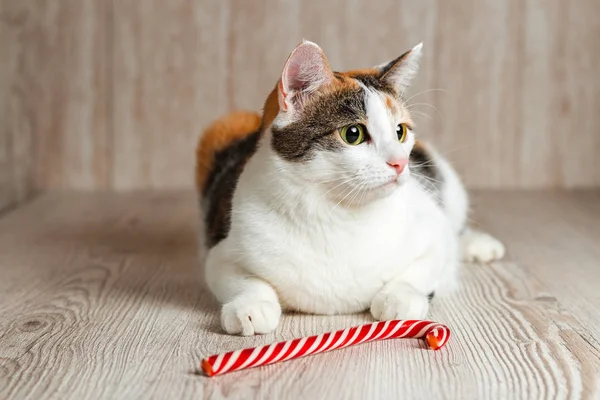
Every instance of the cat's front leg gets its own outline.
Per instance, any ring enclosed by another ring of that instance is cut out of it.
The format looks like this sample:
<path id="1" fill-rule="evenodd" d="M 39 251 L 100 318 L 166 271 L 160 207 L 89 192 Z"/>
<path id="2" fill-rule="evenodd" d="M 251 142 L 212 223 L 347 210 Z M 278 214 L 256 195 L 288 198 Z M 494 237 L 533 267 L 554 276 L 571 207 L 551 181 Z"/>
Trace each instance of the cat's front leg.
<path id="1" fill-rule="evenodd" d="M 396 320 L 423 319 L 427 316 L 429 309 L 429 304 L 428 297 L 416 289 L 408 283 L 400 280 L 396 280 L 388 283 L 381 291 L 377 293 L 372 302 L 370 310 L 373 317 L 378 320 Z"/>
<path id="2" fill-rule="evenodd" d="M 470 228 L 466 228 L 461 234 L 460 237 L 463 259 L 468 262 L 479 262 L 486 263 L 502 259 L 505 254 L 505 247 L 498 239 L 484 232 Z"/>
<path id="3" fill-rule="evenodd" d="M 265 281 L 248 273 L 227 258 L 220 256 L 219 249 L 215 248 L 208 255 L 205 266 L 207 285 L 222 304 L 221 317 L 221 323 L 224 330 L 230 334 L 239 334 L 247 336 L 272 332 L 278 326 L 281 315 L 281 307 L 275 290 Z"/>
<path id="4" fill-rule="evenodd" d="M 423 255 L 412 262 L 408 268 L 403 271 L 395 278 L 388 282 L 384 286 L 375 296 L 372 301 L 370 310 L 373 317 L 378 320 L 409 319 L 425 319 L 429 311 L 430 301 L 434 293 L 438 291 L 444 292 L 456 286 L 458 267 L 459 263 L 456 240 L 448 234 L 447 241 L 434 243 Z"/>

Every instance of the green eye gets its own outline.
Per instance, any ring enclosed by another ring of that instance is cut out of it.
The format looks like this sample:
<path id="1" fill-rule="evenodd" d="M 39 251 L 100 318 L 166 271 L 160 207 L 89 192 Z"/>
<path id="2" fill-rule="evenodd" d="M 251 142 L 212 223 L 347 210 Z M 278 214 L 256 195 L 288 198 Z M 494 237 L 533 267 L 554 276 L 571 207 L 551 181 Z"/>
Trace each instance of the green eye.
<path id="1" fill-rule="evenodd" d="M 397 135 L 398 140 L 402 143 L 405 142 L 405 141 L 407 137 L 407 128 L 405 124 L 399 124 L 396 129 Z"/>
<path id="2" fill-rule="evenodd" d="M 364 126 L 359 124 L 354 124 L 356 125 L 351 125 L 344 127 L 340 130 L 340 136 L 347 144 L 352 145 L 357 145 L 365 141 L 365 136 L 364 132 L 365 130 Z"/>

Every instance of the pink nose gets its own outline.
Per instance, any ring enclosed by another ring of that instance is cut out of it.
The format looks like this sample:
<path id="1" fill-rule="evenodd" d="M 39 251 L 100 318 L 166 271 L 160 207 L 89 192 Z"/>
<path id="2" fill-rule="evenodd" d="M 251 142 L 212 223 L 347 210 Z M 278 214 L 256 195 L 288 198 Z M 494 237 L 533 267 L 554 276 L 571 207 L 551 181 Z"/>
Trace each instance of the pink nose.
<path id="1" fill-rule="evenodd" d="M 397 174 L 399 175 L 402 173 L 408 162 L 408 160 L 406 159 L 395 159 L 397 160 L 392 160 L 387 162 L 387 163 L 390 167 L 394 168 Z"/>

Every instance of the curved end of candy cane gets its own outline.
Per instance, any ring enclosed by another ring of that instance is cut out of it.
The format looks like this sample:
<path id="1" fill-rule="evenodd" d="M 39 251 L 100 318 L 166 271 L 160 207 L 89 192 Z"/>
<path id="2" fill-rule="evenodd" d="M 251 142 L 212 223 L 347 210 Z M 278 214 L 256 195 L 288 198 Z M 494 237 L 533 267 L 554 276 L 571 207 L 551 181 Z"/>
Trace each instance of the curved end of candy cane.
<path id="1" fill-rule="evenodd" d="M 436 336 L 433 332 L 429 332 L 426 336 L 425 340 L 427 344 L 432 350 L 436 350 L 440 349 L 443 345 L 444 344 L 441 344 Z"/>
<path id="2" fill-rule="evenodd" d="M 212 377 L 214 374 L 214 370 L 213 372 L 212 366 L 209 361 L 207 357 L 206 359 L 202 360 L 201 364 L 201 368 L 208 377 Z"/>
<path id="3" fill-rule="evenodd" d="M 433 350 L 438 350 L 444 346 L 447 342 L 450 335 L 450 331 L 447 327 L 438 325 L 429 331 L 426 335 L 425 340 L 428 346 Z"/>

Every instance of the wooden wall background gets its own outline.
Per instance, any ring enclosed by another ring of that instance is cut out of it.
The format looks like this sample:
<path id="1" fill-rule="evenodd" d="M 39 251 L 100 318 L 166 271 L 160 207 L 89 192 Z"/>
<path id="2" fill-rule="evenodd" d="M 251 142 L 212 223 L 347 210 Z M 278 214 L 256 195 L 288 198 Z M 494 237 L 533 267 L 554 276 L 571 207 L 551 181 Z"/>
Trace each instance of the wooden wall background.
<path id="1" fill-rule="evenodd" d="M 411 101 L 435 106 L 420 105 L 415 108 L 431 117 L 419 118 L 421 135 L 432 139 L 457 165 L 470 187 L 499 188 L 576 187 L 600 185 L 600 0 L 379 0 L 375 2 L 339 0 L 117 0 L 0 0 L 0 205 L 16 201 L 32 191 L 61 188 L 96 189 L 179 188 L 192 186 L 193 149 L 199 132 L 214 117 L 236 108 L 258 109 L 275 82 L 289 52 L 304 37 L 321 44 L 335 69 L 370 66 L 390 59 L 422 40 L 426 51 L 422 72 L 412 94 L 431 89 Z"/>

